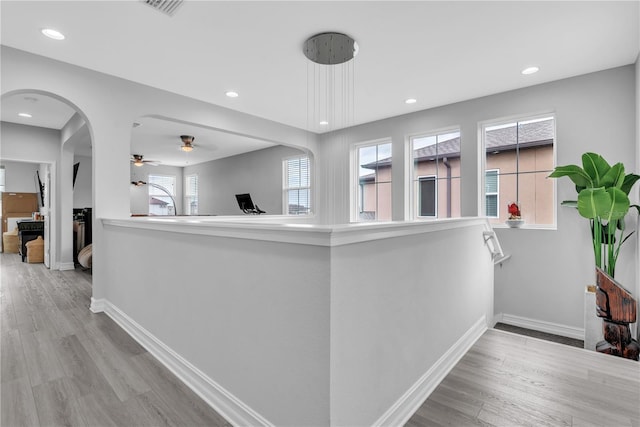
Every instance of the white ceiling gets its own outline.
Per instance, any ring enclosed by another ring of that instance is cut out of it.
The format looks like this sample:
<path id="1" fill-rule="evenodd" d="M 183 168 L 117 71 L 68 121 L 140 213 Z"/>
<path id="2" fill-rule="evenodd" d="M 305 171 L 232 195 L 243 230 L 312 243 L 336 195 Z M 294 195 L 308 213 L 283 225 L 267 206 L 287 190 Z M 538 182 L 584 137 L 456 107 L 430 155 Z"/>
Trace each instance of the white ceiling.
<path id="1" fill-rule="evenodd" d="M 144 160 L 157 161 L 164 165 L 181 166 L 204 162 L 270 147 L 275 144 L 268 142 L 190 124 L 152 117 L 144 117 L 135 121 L 141 125 L 133 128 L 132 133 L 132 154 L 140 154 L 144 156 Z M 183 143 L 178 135 L 188 135 L 195 136 L 193 144 L 194 150 L 190 152 L 181 151 L 180 147 Z"/>
<path id="2" fill-rule="evenodd" d="M 22 94 L 6 96 L 2 98 L 0 117 L 2 121 L 21 124 L 31 126 L 35 125 L 42 127 L 53 129 L 61 129 L 76 112 L 73 108 L 51 97 L 40 94 L 22 93 Z M 31 119 L 19 116 L 20 113 L 27 113 L 32 115 Z"/>
<path id="3" fill-rule="evenodd" d="M 305 39 L 319 32 L 340 31 L 357 40 L 360 50 L 355 60 L 353 125 L 568 77 L 634 63 L 640 49 L 640 1 L 493 1 L 406 1 L 280 1 L 185 1 L 171 18 L 137 0 L 121 1 L 0 1 L 2 44 L 187 96 L 315 132 L 324 131 L 309 121 L 307 69 L 309 63 L 301 51 Z M 57 28 L 67 36 L 61 43 L 43 37 L 39 30 L 45 27 Z M 538 73 L 524 77 L 519 71 L 532 64 L 541 67 Z M 224 95 L 231 88 L 241 95 L 233 100 Z M 403 101 L 411 96 L 419 101 L 409 106 Z M 7 106 L 3 98 L 3 121 Z"/>

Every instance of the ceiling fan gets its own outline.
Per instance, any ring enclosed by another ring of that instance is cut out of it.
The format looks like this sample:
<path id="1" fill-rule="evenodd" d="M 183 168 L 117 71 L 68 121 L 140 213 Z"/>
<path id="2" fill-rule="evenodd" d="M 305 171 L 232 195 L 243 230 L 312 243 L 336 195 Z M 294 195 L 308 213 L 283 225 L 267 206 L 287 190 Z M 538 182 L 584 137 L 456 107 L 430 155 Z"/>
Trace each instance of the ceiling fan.
<path id="1" fill-rule="evenodd" d="M 148 160 L 143 160 L 143 155 L 137 154 L 133 154 L 131 159 L 130 160 L 134 165 L 140 167 L 146 164 L 152 166 L 156 166 L 160 163 L 158 161 Z"/>
<path id="2" fill-rule="evenodd" d="M 193 142 L 195 139 L 195 137 L 190 135 L 181 135 L 180 137 L 183 143 L 183 145 L 179 148 L 183 151 L 187 152 L 191 152 L 192 151 L 194 147 Z"/>

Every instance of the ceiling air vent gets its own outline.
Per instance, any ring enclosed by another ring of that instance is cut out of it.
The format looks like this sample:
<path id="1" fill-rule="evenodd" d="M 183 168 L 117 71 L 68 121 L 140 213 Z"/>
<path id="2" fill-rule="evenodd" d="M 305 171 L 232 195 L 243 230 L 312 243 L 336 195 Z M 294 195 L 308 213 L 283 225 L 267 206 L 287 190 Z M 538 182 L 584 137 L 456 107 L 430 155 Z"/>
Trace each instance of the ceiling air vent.
<path id="1" fill-rule="evenodd" d="M 183 2 L 185 0 L 140 0 L 144 3 L 159 11 L 164 13 L 170 16 L 172 16 L 179 7 Z"/>

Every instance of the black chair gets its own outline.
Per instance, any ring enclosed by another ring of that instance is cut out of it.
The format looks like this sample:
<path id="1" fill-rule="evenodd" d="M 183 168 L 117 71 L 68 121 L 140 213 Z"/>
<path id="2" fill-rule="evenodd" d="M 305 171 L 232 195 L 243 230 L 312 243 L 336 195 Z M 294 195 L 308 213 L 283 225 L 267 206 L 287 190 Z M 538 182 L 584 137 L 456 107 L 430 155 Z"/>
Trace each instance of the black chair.
<path id="1" fill-rule="evenodd" d="M 245 193 L 243 194 L 236 194 L 235 196 L 239 206 L 242 211 L 246 214 L 261 214 L 266 212 L 260 209 L 257 204 L 255 206 L 249 193 Z"/>

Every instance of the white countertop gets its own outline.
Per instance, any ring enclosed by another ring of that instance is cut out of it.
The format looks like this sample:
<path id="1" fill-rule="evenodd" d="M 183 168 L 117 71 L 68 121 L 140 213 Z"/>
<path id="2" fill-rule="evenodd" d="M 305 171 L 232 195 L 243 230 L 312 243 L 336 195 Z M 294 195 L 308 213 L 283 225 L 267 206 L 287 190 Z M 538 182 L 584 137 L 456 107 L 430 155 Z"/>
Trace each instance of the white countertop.
<path id="1" fill-rule="evenodd" d="M 105 227 L 117 227 L 166 232 L 202 235 L 323 246 L 331 247 L 376 240 L 481 225 L 490 231 L 490 227 L 486 218 L 474 217 L 431 220 L 387 222 L 370 222 L 330 225 L 315 224 L 313 217 L 282 216 L 270 215 L 253 216 L 219 216 L 135 217 L 123 219 L 100 218 Z"/>

